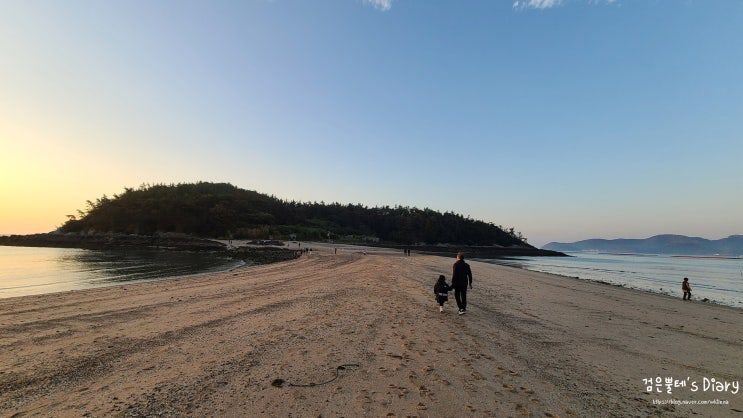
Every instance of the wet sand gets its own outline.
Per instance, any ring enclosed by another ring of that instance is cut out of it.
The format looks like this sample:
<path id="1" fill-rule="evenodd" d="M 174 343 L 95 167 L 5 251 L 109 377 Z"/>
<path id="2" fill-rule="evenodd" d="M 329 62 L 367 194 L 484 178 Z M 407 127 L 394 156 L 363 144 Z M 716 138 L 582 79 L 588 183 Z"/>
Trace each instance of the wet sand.
<path id="1" fill-rule="evenodd" d="M 174 280 L 0 300 L 0 416 L 181 416 L 352 417 L 653 416 L 743 416 L 743 392 L 703 390 L 704 378 L 730 382 L 743 381 L 743 310 L 695 302 L 607 285 L 470 261 L 475 278 L 466 315 L 458 316 L 452 294 L 445 313 L 438 313 L 431 290 L 439 273 L 450 279 L 453 258 L 416 255 L 405 257 L 401 251 L 343 248 L 316 246 L 311 254 L 289 262 Z M 687 381 L 686 387 L 673 387 L 672 394 L 648 392 L 644 379 L 661 377 Z M 721 401 L 705 405 L 654 404 L 654 399 L 684 402 Z"/>

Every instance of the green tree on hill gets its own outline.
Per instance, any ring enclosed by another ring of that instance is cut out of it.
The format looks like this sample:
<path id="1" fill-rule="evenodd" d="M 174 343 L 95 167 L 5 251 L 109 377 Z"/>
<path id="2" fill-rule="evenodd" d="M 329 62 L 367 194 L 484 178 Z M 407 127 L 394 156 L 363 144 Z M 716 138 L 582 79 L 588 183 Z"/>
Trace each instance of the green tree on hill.
<path id="1" fill-rule="evenodd" d="M 443 243 L 473 245 L 527 246 L 522 236 L 512 228 L 506 231 L 501 227 L 450 212 L 442 213 L 433 210 L 398 206 L 369 208 L 358 204 L 288 202 L 253 191 L 237 188 L 229 183 L 199 183 L 143 185 L 137 189 L 125 188 L 123 193 L 110 198 L 105 195 L 95 201 L 88 201 L 86 211 L 79 211 L 79 216 L 71 216 L 59 230 L 67 233 L 84 232 L 118 233 L 147 235 L 172 232 L 204 237 L 259 238 L 279 238 L 316 239 L 373 236 L 384 242 L 403 244 L 425 243 L 430 244 Z"/>

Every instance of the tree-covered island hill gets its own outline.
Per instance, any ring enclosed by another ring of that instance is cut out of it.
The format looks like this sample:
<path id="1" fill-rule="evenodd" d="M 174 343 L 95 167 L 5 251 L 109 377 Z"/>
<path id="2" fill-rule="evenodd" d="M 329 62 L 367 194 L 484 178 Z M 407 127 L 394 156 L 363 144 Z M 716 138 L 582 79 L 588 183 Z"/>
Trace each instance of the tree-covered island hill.
<path id="1" fill-rule="evenodd" d="M 450 212 L 442 213 L 433 210 L 398 206 L 370 208 L 359 204 L 348 204 L 287 201 L 225 183 L 196 183 L 143 185 L 136 189 L 126 187 L 123 193 L 87 202 L 86 210 L 80 210 L 55 231 L 45 234 L 0 236 L 0 244 L 11 245 L 89 248 L 106 248 L 122 246 L 139 246 L 191 250 L 223 251 L 228 249 L 218 239 L 261 241 L 326 241 L 410 249 L 421 252 L 450 255 L 457 251 L 466 251 L 470 257 L 482 258 L 519 255 L 564 255 L 558 252 L 537 249 L 527 243 L 525 238 L 513 228 L 505 228 Z"/>

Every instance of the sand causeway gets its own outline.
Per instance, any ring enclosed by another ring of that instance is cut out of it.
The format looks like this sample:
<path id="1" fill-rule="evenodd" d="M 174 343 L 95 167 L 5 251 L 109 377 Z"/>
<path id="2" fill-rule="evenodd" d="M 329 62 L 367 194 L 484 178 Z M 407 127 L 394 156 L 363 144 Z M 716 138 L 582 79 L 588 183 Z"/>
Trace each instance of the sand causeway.
<path id="1" fill-rule="evenodd" d="M 467 315 L 457 316 L 452 296 L 445 313 L 438 313 L 431 289 L 439 273 L 450 279 L 453 258 L 416 255 L 405 257 L 401 251 L 339 247 L 314 245 L 311 254 L 292 261 L 181 279 L 0 300 L 0 416 L 236 416 L 330 417 L 649 416 L 743 416 L 743 394 L 702 389 L 703 378 L 739 382 L 743 376 L 743 310 L 693 302 L 611 286 L 471 261 L 474 277 Z M 643 378 L 687 378 L 701 385 L 695 393 L 689 386 L 673 388 L 673 394 L 648 393 Z M 653 400 L 722 401 L 728 404 L 688 405 L 654 404 Z"/>

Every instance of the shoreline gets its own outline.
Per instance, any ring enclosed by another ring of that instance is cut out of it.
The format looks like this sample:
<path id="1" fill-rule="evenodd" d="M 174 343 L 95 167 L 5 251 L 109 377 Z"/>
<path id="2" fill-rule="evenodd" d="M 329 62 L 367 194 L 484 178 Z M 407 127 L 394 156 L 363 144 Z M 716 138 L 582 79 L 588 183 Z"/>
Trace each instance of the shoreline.
<path id="1" fill-rule="evenodd" d="M 140 235 L 117 233 L 97 233 L 87 234 L 53 233 L 0 236 L 0 246 L 48 247 L 55 248 L 74 248 L 100 250 L 116 248 L 145 247 L 175 251 L 197 251 L 218 252 L 236 248 L 229 244 L 233 239 L 201 238 L 183 234 L 171 233 L 156 235 Z M 442 255 L 461 250 L 477 258 L 492 258 L 514 256 L 567 256 L 563 253 L 531 247 L 470 246 L 466 245 L 437 246 L 427 245 L 408 245 L 389 243 L 381 244 L 342 242 L 308 242 L 316 245 L 333 246 L 350 246 L 385 249 L 410 249 L 422 254 Z M 238 248 L 254 247 L 253 243 L 262 242 L 257 246 L 270 247 L 282 243 L 286 246 L 299 241 L 259 240 L 251 240 L 239 239 L 244 245 Z"/>
<path id="2" fill-rule="evenodd" d="M 722 305 L 687 303 L 658 294 L 470 260 L 474 276 L 467 315 L 457 316 L 452 294 L 443 315 L 436 310 L 431 288 L 438 274 L 449 276 L 454 258 L 414 254 L 408 257 L 395 250 L 312 244 L 313 252 L 296 260 L 180 279 L 0 300 L 0 414 L 81 416 L 204 415 L 239 416 L 398 416 L 741 416 L 743 393 L 700 391 L 691 392 L 689 387 L 674 388 L 674 394 L 648 393 L 643 378 L 714 378 L 730 382 L 743 380 L 742 310 Z M 694 402 L 718 399 L 728 404 L 686 405 L 655 402 L 672 398 Z"/>
<path id="3" fill-rule="evenodd" d="M 667 297 L 673 299 L 679 298 L 672 293 L 664 291 L 660 292 L 619 283 L 614 283 L 610 281 L 586 278 L 582 278 L 578 276 L 572 276 L 549 272 L 544 272 L 536 270 L 532 270 L 525 267 L 519 267 L 493 263 L 489 263 L 505 267 L 512 268 L 537 273 L 551 275 L 562 278 L 575 280 L 609 286 L 654 295 Z M 692 302 L 743 310 L 743 303 L 738 302 L 740 306 L 728 304 L 712 299 L 704 298 L 702 299 L 694 299 Z M 490 262 L 484 261 L 482 261 L 488 263 Z"/>

